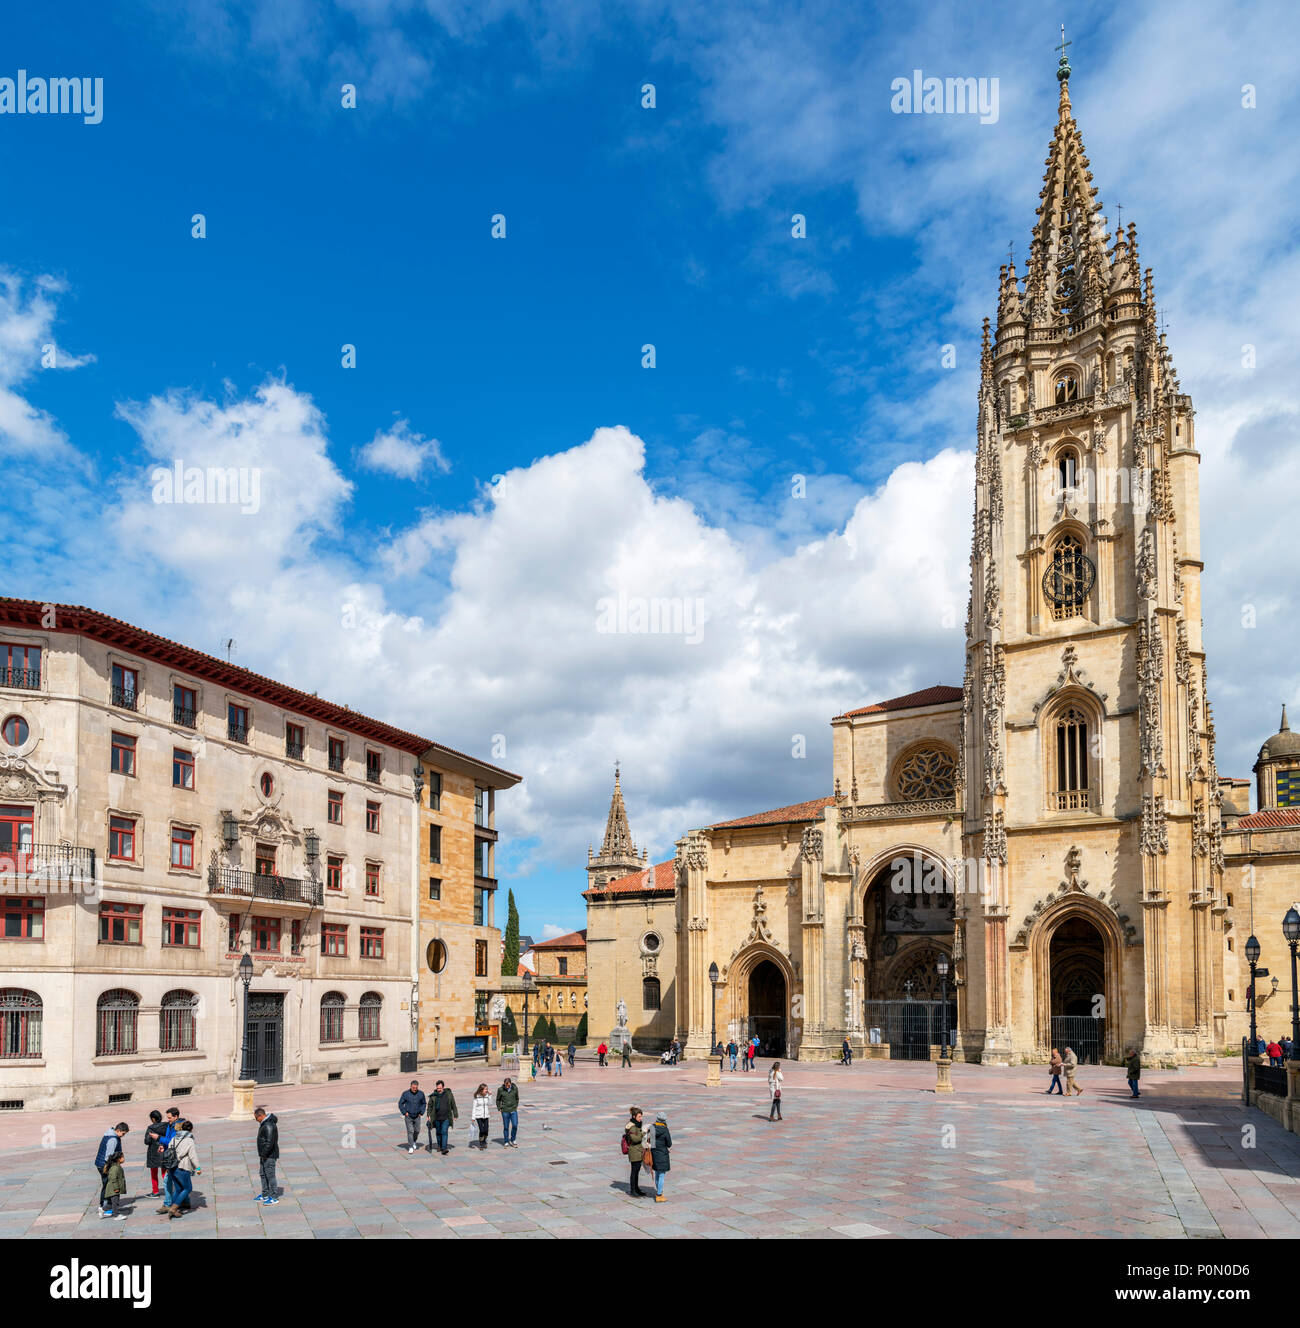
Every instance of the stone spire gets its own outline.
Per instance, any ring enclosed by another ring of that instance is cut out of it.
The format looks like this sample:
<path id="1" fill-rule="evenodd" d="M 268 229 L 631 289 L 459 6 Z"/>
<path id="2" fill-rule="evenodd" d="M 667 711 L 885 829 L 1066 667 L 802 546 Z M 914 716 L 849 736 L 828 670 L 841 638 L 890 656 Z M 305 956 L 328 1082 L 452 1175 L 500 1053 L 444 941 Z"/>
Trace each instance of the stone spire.
<path id="1" fill-rule="evenodd" d="M 599 854 L 593 856 L 589 848 L 587 870 L 588 889 L 601 889 L 609 882 L 642 870 L 646 864 L 644 851 L 639 854 L 631 834 L 622 792 L 620 770 L 616 762 L 614 787 L 609 809 L 604 839 Z"/>

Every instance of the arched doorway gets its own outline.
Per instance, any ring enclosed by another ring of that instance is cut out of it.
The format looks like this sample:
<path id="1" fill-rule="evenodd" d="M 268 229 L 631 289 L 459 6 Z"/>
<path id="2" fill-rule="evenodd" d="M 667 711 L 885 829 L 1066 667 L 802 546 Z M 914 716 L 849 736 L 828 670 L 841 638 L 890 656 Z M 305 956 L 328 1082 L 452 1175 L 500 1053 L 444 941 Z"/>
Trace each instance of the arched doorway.
<path id="1" fill-rule="evenodd" d="M 1097 927 L 1085 917 L 1075 915 L 1065 920 L 1052 933 L 1049 950 L 1050 1017 L 1052 1045 L 1062 1050 L 1069 1045 L 1082 1063 L 1099 1064 L 1106 1046 L 1106 959 L 1104 938 Z"/>
<path id="2" fill-rule="evenodd" d="M 759 1040 L 758 1054 L 767 1057 L 782 1057 L 786 1055 L 786 1023 L 787 999 L 785 976 L 773 960 L 765 959 L 755 965 L 750 974 L 748 985 L 748 1029 L 750 1036 L 757 1036 Z"/>

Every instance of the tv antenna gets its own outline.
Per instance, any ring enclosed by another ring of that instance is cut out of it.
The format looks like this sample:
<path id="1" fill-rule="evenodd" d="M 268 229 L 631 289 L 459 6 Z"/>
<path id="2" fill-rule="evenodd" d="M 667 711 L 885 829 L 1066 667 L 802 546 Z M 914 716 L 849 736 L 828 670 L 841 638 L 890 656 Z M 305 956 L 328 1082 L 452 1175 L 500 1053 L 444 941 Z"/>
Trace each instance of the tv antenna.
<path id="1" fill-rule="evenodd" d="M 222 645 L 226 652 L 228 662 L 230 662 L 232 657 L 236 650 L 237 644 L 235 638 L 228 638 L 222 641 Z"/>

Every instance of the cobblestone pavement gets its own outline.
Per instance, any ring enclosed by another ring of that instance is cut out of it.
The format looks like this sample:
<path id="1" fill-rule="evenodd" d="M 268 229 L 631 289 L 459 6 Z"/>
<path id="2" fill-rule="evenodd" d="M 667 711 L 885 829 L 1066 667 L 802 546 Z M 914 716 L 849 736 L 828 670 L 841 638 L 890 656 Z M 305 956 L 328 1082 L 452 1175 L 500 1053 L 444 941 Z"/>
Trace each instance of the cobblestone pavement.
<path id="1" fill-rule="evenodd" d="M 724 1074 L 721 1088 L 709 1089 L 702 1064 L 602 1069 L 583 1062 L 565 1077 L 522 1084 L 518 1149 L 501 1148 L 497 1114 L 487 1152 L 467 1148 L 469 1099 L 483 1078 L 495 1089 L 502 1074 L 477 1067 L 420 1071 L 426 1090 L 438 1076 L 452 1084 L 461 1112 L 450 1156 L 406 1152 L 395 1104 L 406 1076 L 264 1090 L 264 1101 L 280 1116 L 280 1204 L 256 1205 L 255 1124 L 228 1121 L 229 1097 L 186 1100 L 181 1106 L 194 1121 L 203 1169 L 195 1188 L 196 1211 L 172 1222 L 155 1214 L 141 1143 L 150 1102 L 85 1111 L 0 1117 L 0 1237 L 184 1240 L 199 1237 L 685 1237 L 1300 1237 L 1300 1139 L 1237 1100 L 1238 1067 L 1143 1072 L 1141 1099 L 1131 1100 L 1120 1069 L 1082 1067 L 1080 1099 L 1043 1098 L 1043 1071 L 954 1065 L 955 1095 L 936 1096 L 932 1066 L 871 1062 L 845 1067 L 785 1063 L 784 1122 L 769 1122 L 765 1074 Z M 666 1115 L 675 1139 L 664 1204 L 631 1197 L 617 1138 L 631 1103 Z M 125 1221 L 100 1220 L 92 1161 L 99 1133 L 123 1117 L 133 1129 L 126 1139 L 129 1215 Z"/>

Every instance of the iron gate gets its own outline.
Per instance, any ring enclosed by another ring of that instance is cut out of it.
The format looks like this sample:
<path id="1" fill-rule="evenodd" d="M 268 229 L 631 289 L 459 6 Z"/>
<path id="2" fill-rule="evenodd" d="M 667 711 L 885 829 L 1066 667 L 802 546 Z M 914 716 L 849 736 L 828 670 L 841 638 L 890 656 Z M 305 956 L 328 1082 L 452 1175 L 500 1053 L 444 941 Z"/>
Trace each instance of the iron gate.
<path id="1" fill-rule="evenodd" d="M 1105 1047 L 1105 1019 L 1089 1016 L 1051 1016 L 1051 1044 L 1063 1053 L 1068 1045 L 1072 1049 L 1081 1064 L 1101 1065 Z"/>
<path id="2" fill-rule="evenodd" d="M 248 1010 L 249 1066 L 252 1079 L 258 1083 L 280 1083 L 283 1077 L 283 1057 L 284 993 L 250 993 L 248 997 Z"/>
<path id="3" fill-rule="evenodd" d="M 929 1060 L 932 1047 L 942 1047 L 944 1040 L 944 1002 L 933 1000 L 869 1000 L 864 1003 L 864 1016 L 869 1042 L 880 1042 L 889 1045 L 890 1059 L 909 1060 Z M 957 1007 L 955 999 L 947 1002 L 946 1041 L 950 1047 L 955 1040 L 957 1021 Z"/>

